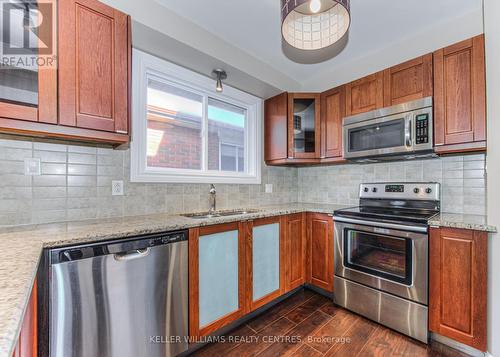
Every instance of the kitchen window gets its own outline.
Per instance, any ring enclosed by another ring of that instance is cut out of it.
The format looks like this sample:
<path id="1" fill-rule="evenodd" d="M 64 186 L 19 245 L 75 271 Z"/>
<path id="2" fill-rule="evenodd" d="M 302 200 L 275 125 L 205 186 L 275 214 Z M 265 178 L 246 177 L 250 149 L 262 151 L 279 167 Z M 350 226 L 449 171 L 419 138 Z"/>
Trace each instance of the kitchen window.
<path id="1" fill-rule="evenodd" d="M 221 143 L 219 153 L 219 169 L 223 171 L 231 171 L 244 172 L 244 148 L 237 145 Z"/>
<path id="2" fill-rule="evenodd" d="M 133 51 L 134 64 L 133 79 L 133 125 L 131 149 L 131 180 L 135 182 L 171 182 L 260 184 L 262 100 L 253 96 L 225 85 L 223 93 L 216 93 L 214 80 L 137 50 Z"/>

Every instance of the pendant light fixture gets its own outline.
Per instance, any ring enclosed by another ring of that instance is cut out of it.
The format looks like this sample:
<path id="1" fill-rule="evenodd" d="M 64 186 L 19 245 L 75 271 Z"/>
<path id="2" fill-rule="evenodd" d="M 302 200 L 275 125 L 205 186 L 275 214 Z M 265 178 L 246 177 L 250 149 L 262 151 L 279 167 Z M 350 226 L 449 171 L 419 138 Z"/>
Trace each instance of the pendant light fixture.
<path id="1" fill-rule="evenodd" d="M 227 78 L 227 74 L 224 70 L 220 69 L 214 69 L 212 73 L 212 75 L 216 77 L 216 91 L 220 93 L 223 92 L 223 85 L 222 80 L 224 80 Z"/>
<path id="2" fill-rule="evenodd" d="M 350 0 L 281 0 L 282 38 L 282 48 L 285 55 L 292 60 L 296 62 L 309 64 L 322 62 L 333 57 L 342 51 L 348 40 L 348 33 L 351 21 L 350 12 Z"/>

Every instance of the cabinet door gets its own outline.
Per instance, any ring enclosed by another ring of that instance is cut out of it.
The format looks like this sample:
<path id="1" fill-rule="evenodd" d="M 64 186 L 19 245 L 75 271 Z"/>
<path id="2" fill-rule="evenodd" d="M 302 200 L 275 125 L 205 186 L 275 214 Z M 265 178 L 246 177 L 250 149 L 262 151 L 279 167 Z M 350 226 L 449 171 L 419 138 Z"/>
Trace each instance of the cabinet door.
<path id="1" fill-rule="evenodd" d="M 481 35 L 434 52 L 434 123 L 436 151 L 441 152 L 471 149 L 484 149 L 486 145 L 486 113 L 484 36 Z"/>
<path id="2" fill-rule="evenodd" d="M 246 250 L 247 258 L 246 262 L 247 278 L 247 291 L 248 311 L 252 311 L 262 306 L 280 296 L 284 290 L 284 236 L 282 218 L 278 217 L 271 217 L 252 221 L 247 223 L 247 246 Z"/>
<path id="3" fill-rule="evenodd" d="M 384 107 L 383 84 L 383 72 L 379 72 L 346 84 L 346 116 L 367 112 Z"/>
<path id="4" fill-rule="evenodd" d="M 306 263 L 306 232 L 305 215 L 304 213 L 288 215 L 287 219 L 285 237 L 285 288 L 286 292 L 291 290 L 304 284 L 306 277 L 306 271 L 305 267 Z"/>
<path id="5" fill-rule="evenodd" d="M 487 287 L 487 250 L 488 238 L 487 233 L 465 230 L 442 228 L 444 229 L 431 229 L 430 240 L 430 265 L 429 324 L 430 330 L 437 333 L 473 347 L 482 351 L 486 351 Z"/>
<path id="6" fill-rule="evenodd" d="M 38 329 L 37 308 L 37 285 L 35 280 L 25 313 L 20 332 L 17 343 L 12 356 L 15 357 L 34 357 L 38 356 L 38 344 L 37 333 Z"/>
<path id="7" fill-rule="evenodd" d="M 14 4 L 2 3 L 4 12 L 3 16 L 9 16 L 12 32 L 9 38 L 12 42 L 2 44 L 5 57 L 20 60 L 10 66 L 6 66 L 0 69 L 0 119 L 6 120 L 11 119 L 57 124 L 57 67 L 53 60 L 57 53 L 55 34 L 57 28 L 56 19 L 56 0 L 43 1 L 43 5 L 36 9 L 36 2 L 27 2 L 24 15 L 33 24 L 39 23 L 40 13 L 43 17 L 43 33 L 38 33 L 41 44 L 41 48 L 23 49 L 17 48 L 21 44 L 26 45 L 30 32 L 25 31 L 23 22 L 15 21 L 20 11 L 19 7 Z M 32 62 L 34 56 L 38 56 L 36 60 Z M 30 41 L 29 45 L 33 46 Z"/>
<path id="8" fill-rule="evenodd" d="M 307 218 L 307 230 L 308 256 L 307 263 L 308 269 L 307 274 L 308 282 L 313 285 L 333 293 L 334 259 L 333 232 L 333 220 L 331 216 L 327 214 L 308 213 Z"/>
<path id="9" fill-rule="evenodd" d="M 331 158 L 342 157 L 343 153 L 342 136 L 342 120 L 345 115 L 345 89 L 343 86 L 328 91 L 321 94 L 321 126 L 322 158 Z"/>
<path id="10" fill-rule="evenodd" d="M 320 120 L 320 95 L 312 93 L 290 93 L 288 96 L 288 157 L 300 159 L 312 159 L 320 157 Z"/>
<path id="11" fill-rule="evenodd" d="M 265 161 L 269 161 L 286 159 L 288 155 L 288 93 L 283 93 L 265 101 L 264 135 L 265 157 Z"/>
<path id="12" fill-rule="evenodd" d="M 203 336 L 221 328 L 241 317 L 244 312 L 244 294 L 245 290 L 244 281 L 245 247 L 243 227 L 238 222 L 220 225 L 191 229 L 189 239 L 189 250 L 190 332 L 190 336 Z"/>
<path id="13" fill-rule="evenodd" d="M 414 59 L 390 68 L 384 71 L 384 106 L 391 106 L 431 96 L 433 95 L 433 90 L 432 75 L 433 71 L 432 64 L 432 53 L 424 56 Z"/>
<path id="14" fill-rule="evenodd" d="M 129 21 L 128 16 L 114 9 L 95 0 L 66 0 L 59 3 L 59 100 L 60 124 L 96 130 L 120 133 L 128 133 L 129 63 L 130 50 L 129 33 Z"/>

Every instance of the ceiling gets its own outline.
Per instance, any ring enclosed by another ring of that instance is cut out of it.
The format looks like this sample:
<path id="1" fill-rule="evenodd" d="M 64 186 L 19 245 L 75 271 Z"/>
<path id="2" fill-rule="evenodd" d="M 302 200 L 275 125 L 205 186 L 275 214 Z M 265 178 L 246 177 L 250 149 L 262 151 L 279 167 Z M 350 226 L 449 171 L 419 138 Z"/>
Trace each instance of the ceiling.
<path id="1" fill-rule="evenodd" d="M 429 29 L 438 28 L 455 20 L 458 26 L 452 26 L 453 32 L 459 32 L 467 20 L 467 26 L 474 27 L 473 32 L 482 32 L 482 0 L 351 0 L 352 25 L 350 30 L 349 41 L 343 52 L 336 57 L 323 63 L 311 65 L 297 64 L 288 59 L 281 51 L 280 18 L 280 0 L 213 0 L 209 1 L 189 0 L 155 0 L 173 12 L 193 22 L 223 40 L 235 46 L 300 82 L 307 82 L 319 73 L 332 72 L 336 68 L 341 68 L 354 60 L 360 59 L 380 50 L 402 43 L 411 48 L 413 43 L 408 40 Z M 441 37 L 446 35 L 440 32 Z"/>
<path id="2" fill-rule="evenodd" d="M 209 77 L 214 66 L 226 69 L 229 76 L 225 83 L 261 97 L 266 98 L 281 91 L 304 91 L 319 92 L 328 89 L 476 35 L 483 32 L 482 0 L 351 0 L 352 25 L 347 46 L 338 56 L 325 62 L 311 65 L 294 63 L 282 53 L 280 27 L 280 0 L 143 0 L 139 1 L 121 0 L 101 0 L 131 15 L 134 22 L 132 44 L 136 47 L 203 74 Z M 152 36 L 145 28 L 149 28 L 159 35 Z"/>

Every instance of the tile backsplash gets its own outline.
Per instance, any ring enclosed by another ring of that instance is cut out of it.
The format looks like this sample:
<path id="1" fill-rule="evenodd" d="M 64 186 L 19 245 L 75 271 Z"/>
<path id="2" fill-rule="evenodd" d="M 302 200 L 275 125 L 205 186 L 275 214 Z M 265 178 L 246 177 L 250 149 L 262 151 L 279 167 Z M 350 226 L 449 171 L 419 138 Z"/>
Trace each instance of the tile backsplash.
<path id="1" fill-rule="evenodd" d="M 442 202 L 442 211 L 452 213 L 463 213 L 484 215 L 486 211 L 486 181 L 485 154 L 475 154 L 460 156 L 449 156 L 428 160 L 406 161 L 360 165 L 356 164 L 322 167 L 298 168 L 299 201 L 307 203 L 330 203 L 350 205 L 357 205 L 359 197 L 359 184 L 363 182 L 387 182 L 396 181 L 401 182 L 426 181 L 441 182 Z"/>
<path id="2" fill-rule="evenodd" d="M 84 146 L 53 142 L 35 139 L 0 136 L 0 226 L 53 222 L 137 215 L 166 212 L 171 213 L 203 211 L 208 209 L 208 184 L 151 184 L 130 182 L 130 150 L 115 150 L 93 146 Z M 296 202 L 356 205 L 358 201 L 358 187 L 361 182 L 416 181 L 436 181 L 442 183 L 442 211 L 453 213 L 486 214 L 486 185 L 485 154 L 461 156 L 452 156 L 428 160 L 371 164 L 365 165 L 350 164 L 333 166 L 293 168 L 263 166 L 261 185 L 217 185 L 217 207 L 223 209 Z M 24 176 L 24 158 L 41 158 L 41 176 Z M 124 180 L 124 196 L 111 196 L 111 180 Z M 273 193 L 265 193 L 265 184 L 273 184 Z"/>
<path id="3" fill-rule="evenodd" d="M 83 146 L 21 138 L 15 140 L 7 136 L 0 136 L 0 226 L 126 216 L 166 212 L 170 213 L 191 212 L 207 210 L 209 202 L 209 184 L 151 184 L 130 182 L 130 150 L 115 150 L 93 146 Z M 262 185 L 217 185 L 217 208 L 227 209 L 259 205 L 297 202 L 297 169 L 270 167 L 263 166 Z M 24 158 L 41 158 L 41 176 L 24 176 Z M 124 196 L 111 196 L 111 180 L 124 180 Z M 265 193 L 265 184 L 273 184 L 273 193 Z"/>

